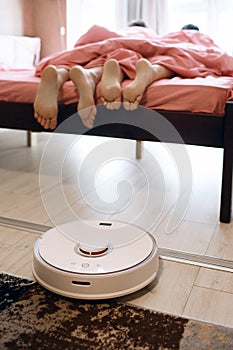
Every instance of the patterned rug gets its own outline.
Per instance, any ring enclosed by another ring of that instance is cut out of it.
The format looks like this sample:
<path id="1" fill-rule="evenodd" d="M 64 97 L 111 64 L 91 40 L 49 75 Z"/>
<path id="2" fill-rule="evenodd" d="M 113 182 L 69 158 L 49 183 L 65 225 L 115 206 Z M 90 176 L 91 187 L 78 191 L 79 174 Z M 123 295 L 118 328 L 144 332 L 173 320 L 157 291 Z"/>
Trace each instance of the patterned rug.
<path id="1" fill-rule="evenodd" d="M 188 349 L 195 350 L 228 350 L 233 349 L 233 329 L 213 325 L 137 307 L 117 301 L 93 302 L 69 299 L 54 294 L 46 290 L 36 283 L 28 280 L 0 273 L 0 349 L 21 350 L 54 350 L 125 350 L 152 350 Z"/>

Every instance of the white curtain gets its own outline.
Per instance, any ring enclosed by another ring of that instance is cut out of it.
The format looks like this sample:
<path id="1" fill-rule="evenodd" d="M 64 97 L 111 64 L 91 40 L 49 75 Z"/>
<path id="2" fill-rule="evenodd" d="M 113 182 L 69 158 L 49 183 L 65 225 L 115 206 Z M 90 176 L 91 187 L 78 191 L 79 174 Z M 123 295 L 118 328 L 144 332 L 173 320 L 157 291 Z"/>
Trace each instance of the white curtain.
<path id="1" fill-rule="evenodd" d="M 233 55 L 233 48 L 232 31 L 233 9 L 233 0 L 209 0 L 209 6 L 210 10 L 209 15 L 209 24 L 207 32 L 216 42 L 219 46 L 226 50 L 229 54 Z"/>
<path id="2" fill-rule="evenodd" d="M 116 23 L 116 27 L 115 29 L 120 31 L 121 30 L 126 28 L 129 21 L 128 14 L 128 0 L 115 0 L 115 5 Z M 110 1 L 112 0 L 108 0 Z"/>
<path id="3" fill-rule="evenodd" d="M 166 6 L 167 8 L 166 0 L 128 0 L 127 13 L 128 22 L 129 22 L 136 19 L 141 19 L 145 21 L 148 27 L 149 27 L 154 30 L 158 33 L 162 31 L 163 31 L 163 26 L 166 21 L 165 16 L 166 18 Z"/>
<path id="4" fill-rule="evenodd" d="M 142 15 L 149 27 L 154 30 L 157 34 L 159 34 L 165 31 L 164 24 L 166 23 L 167 19 L 167 5 L 166 0 L 142 0 Z"/>
<path id="5" fill-rule="evenodd" d="M 142 4 L 142 0 L 128 0 L 127 5 L 127 16 L 128 22 L 130 22 L 135 19 L 141 19 L 142 17 L 141 8 Z"/>

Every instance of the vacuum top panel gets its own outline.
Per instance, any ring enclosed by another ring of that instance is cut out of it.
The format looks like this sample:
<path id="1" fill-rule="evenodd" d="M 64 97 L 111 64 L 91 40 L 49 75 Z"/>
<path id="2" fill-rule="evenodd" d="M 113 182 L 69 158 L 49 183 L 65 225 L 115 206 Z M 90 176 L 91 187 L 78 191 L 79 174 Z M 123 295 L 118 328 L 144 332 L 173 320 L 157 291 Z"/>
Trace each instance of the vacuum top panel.
<path id="1" fill-rule="evenodd" d="M 76 221 L 70 222 L 51 229 L 41 237 L 39 247 L 39 253 L 42 259 L 48 264 L 60 270 L 82 274 L 106 274 L 126 270 L 141 263 L 150 255 L 154 248 L 154 243 L 150 235 L 143 230 L 135 226 L 120 222 L 102 222 L 93 220 L 88 222 Z"/>

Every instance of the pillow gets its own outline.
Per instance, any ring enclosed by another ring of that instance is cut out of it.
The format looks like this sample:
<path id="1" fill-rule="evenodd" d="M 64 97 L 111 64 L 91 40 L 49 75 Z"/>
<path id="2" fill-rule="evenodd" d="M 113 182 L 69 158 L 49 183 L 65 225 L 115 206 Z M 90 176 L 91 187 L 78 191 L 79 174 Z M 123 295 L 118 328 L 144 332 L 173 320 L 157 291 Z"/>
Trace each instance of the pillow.
<path id="1" fill-rule="evenodd" d="M 121 37 L 123 37 L 121 35 L 115 32 L 113 32 L 104 27 L 94 25 L 83 35 L 81 36 L 75 44 L 74 47 L 76 47 L 82 45 L 88 44 L 101 41 L 112 38 Z"/>
<path id="2" fill-rule="evenodd" d="M 4 50 L 0 50 L 0 67 L 3 69 L 31 69 L 38 63 L 40 56 L 40 49 L 41 43 L 40 38 L 34 37 L 21 36 L 7 35 L 0 35 L 0 47 L 4 48 Z"/>

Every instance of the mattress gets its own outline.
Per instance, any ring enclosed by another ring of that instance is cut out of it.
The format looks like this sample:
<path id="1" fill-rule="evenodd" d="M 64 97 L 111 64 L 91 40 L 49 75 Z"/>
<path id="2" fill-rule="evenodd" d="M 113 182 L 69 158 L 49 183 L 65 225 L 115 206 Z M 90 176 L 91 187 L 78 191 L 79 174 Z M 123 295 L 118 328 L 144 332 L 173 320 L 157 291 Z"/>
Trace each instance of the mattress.
<path id="1" fill-rule="evenodd" d="M 163 79 L 153 83 L 147 89 L 140 104 L 151 109 L 207 113 L 218 115 L 224 115 L 225 105 L 228 100 L 233 100 L 233 78 L 225 76 L 215 77 L 211 76 L 191 78 L 181 78 L 177 76 L 171 79 Z M 38 87 L 40 82 L 40 78 L 35 76 L 35 72 L 32 68 L 25 70 L 6 70 L 0 71 L 0 101 L 10 102 L 33 103 L 35 98 Z M 59 102 L 65 104 L 78 103 L 78 93 L 72 82 L 70 81 L 64 84 L 59 97 Z M 100 83 L 96 90 L 96 103 L 100 104 Z M 122 84 L 122 88 L 131 82 L 126 79 Z"/>

